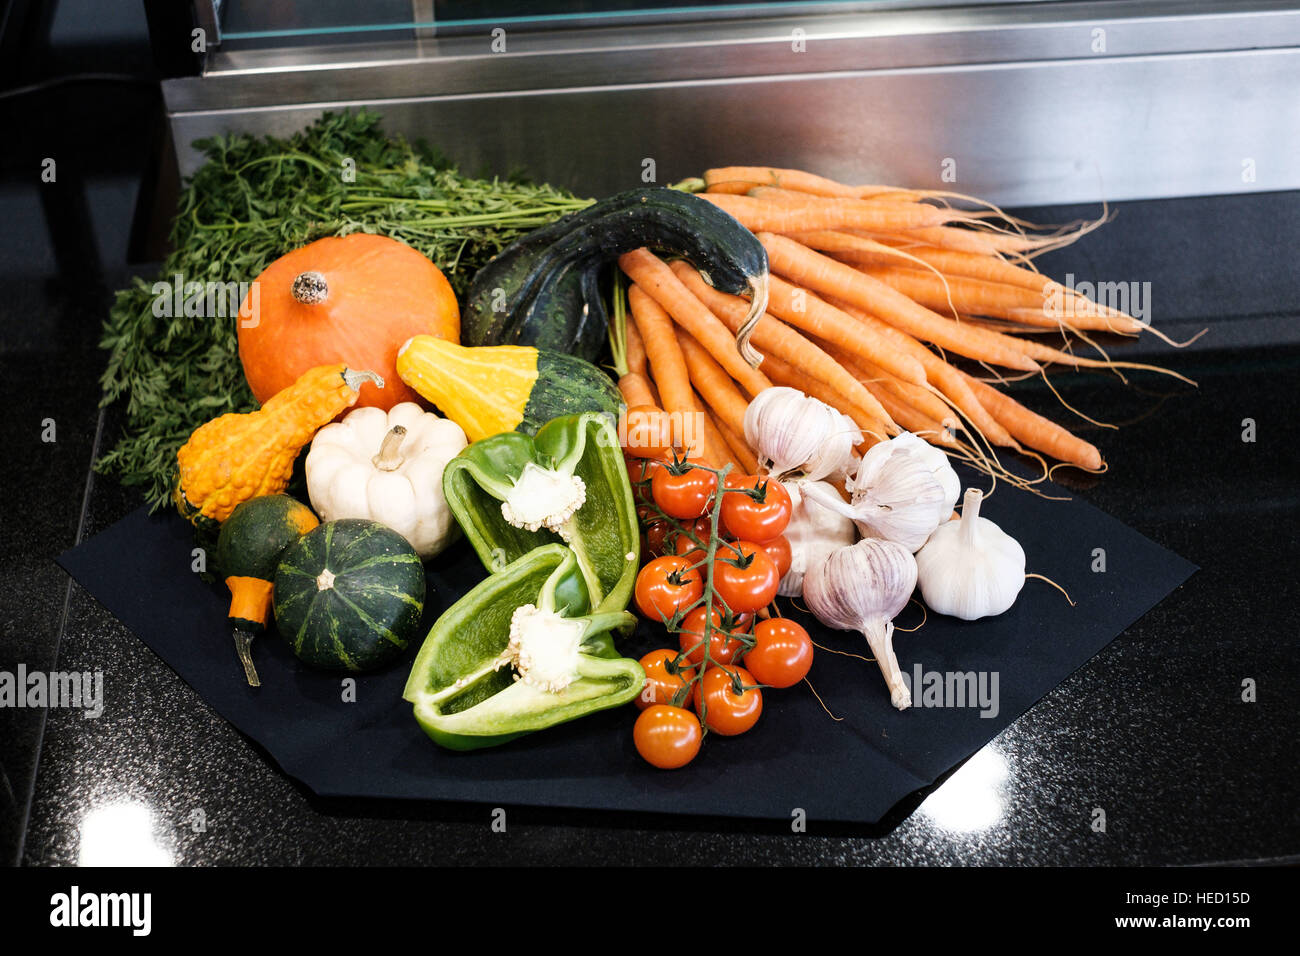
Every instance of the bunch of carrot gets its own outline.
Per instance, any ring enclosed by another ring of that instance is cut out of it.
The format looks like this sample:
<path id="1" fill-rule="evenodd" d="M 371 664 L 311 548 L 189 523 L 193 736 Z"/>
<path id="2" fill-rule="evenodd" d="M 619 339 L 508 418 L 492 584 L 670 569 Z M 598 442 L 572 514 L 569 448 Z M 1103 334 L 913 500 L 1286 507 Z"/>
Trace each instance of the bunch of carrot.
<path id="1" fill-rule="evenodd" d="M 767 250 L 771 272 L 768 307 L 748 339 L 764 357 L 756 369 L 743 360 L 735 341 L 751 305 L 746 299 L 718 292 L 687 262 L 666 263 L 644 248 L 621 256 L 620 267 L 632 282 L 620 387 L 629 406 L 648 405 L 685 416 L 695 412 L 705 427 L 694 452 L 716 467 L 729 462 L 752 473 L 755 457 L 744 441 L 743 418 L 749 400 L 771 384 L 793 386 L 836 407 L 857 423 L 866 447 L 905 429 L 990 472 L 1027 484 L 999 465 L 996 447 L 1047 456 L 1091 472 L 1106 468 L 1098 448 L 1023 406 L 990 383 L 1006 381 L 994 367 L 1024 375 L 1043 374 L 1047 365 L 1110 369 L 1158 367 L 1109 360 L 1088 336 L 1092 331 L 1133 335 L 1151 327 L 1129 315 L 1098 304 L 1034 270 L 1031 257 L 1074 240 L 1100 223 L 1087 223 L 1049 234 L 1032 234 L 998 209 L 957 194 L 873 186 L 848 186 L 804 172 L 763 167 L 709 169 L 694 185 L 699 193 L 754 232 Z M 1064 350 L 1014 334 L 1052 332 L 1067 336 Z M 1070 335 L 1097 348 L 1102 358 L 1084 358 L 1070 351 Z M 951 206 L 950 199 L 986 207 L 973 210 Z M 968 359 L 966 370 L 948 360 L 948 353 Z M 972 362 L 984 366 L 989 376 L 975 374 Z"/>

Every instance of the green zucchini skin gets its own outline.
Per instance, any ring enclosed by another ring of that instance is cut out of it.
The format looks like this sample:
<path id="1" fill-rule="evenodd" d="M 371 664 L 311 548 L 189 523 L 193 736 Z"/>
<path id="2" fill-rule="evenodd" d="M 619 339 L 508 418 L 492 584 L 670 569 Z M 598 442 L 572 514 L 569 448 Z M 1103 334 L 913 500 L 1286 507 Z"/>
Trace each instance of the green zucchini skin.
<path id="1" fill-rule="evenodd" d="M 736 220 L 708 201 L 680 190 L 654 187 L 627 191 L 596 203 L 524 237 L 489 261 L 473 279 L 461 318 L 462 345 L 533 345 L 573 354 L 594 362 L 605 346 L 606 312 L 598 281 L 601 270 L 623 253 L 645 246 L 685 258 L 708 275 L 714 287 L 736 295 L 748 291 L 756 278 L 766 275 L 769 266 L 763 245 Z M 580 294 L 585 311 L 575 305 L 575 294 Z"/>
<path id="2" fill-rule="evenodd" d="M 307 665 L 329 670 L 358 672 L 376 669 L 398 657 L 418 634 L 425 596 L 425 576 L 418 554 L 402 536 L 378 522 L 362 519 L 341 519 L 320 525 L 286 550 L 274 576 L 274 607 L 277 626 L 295 654 Z"/>
<path id="3" fill-rule="evenodd" d="M 266 581 L 272 580 L 281 557 L 287 549 L 320 522 L 307 506 L 286 494 L 275 494 L 250 499 L 237 506 L 226 521 L 221 524 L 216 553 L 216 565 L 222 577 L 250 577 Z"/>
<path id="4" fill-rule="evenodd" d="M 617 419 L 622 401 L 621 393 L 607 374 L 589 362 L 576 356 L 539 348 L 537 363 L 538 377 L 529 396 L 522 420 L 515 430 L 532 436 L 546 423 L 558 417 L 587 412 L 602 412 Z"/>

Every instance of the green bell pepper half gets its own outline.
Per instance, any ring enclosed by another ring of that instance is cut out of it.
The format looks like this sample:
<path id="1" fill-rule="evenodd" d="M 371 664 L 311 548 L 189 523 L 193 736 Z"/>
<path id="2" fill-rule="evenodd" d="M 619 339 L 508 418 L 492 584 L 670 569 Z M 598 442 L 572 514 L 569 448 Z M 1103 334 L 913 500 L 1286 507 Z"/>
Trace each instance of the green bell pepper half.
<path id="1" fill-rule="evenodd" d="M 541 545 L 563 541 L 574 551 L 596 612 L 623 610 L 628 605 L 637 573 L 640 548 L 639 530 L 632 492 L 616 430 L 607 416 L 595 412 L 557 417 L 530 436 L 515 432 L 498 434 L 472 443 L 446 466 L 443 477 L 444 496 L 451 511 L 489 573 L 495 572 Z M 543 527 L 533 532 L 509 523 L 501 509 L 529 462 L 564 476 L 578 476 L 585 486 L 585 501 L 562 526 L 563 536 Z"/>
<path id="2" fill-rule="evenodd" d="M 631 701 L 643 689 L 645 674 L 638 661 L 617 655 L 610 632 L 631 632 L 636 619 L 626 611 L 588 614 L 585 584 L 574 552 L 560 544 L 548 544 L 531 551 L 483 581 L 441 615 L 419 650 L 402 696 L 414 705 L 415 718 L 430 738 L 447 749 L 470 750 L 498 745 L 525 734 Z M 517 608 L 529 604 L 584 624 L 577 660 L 577 677 L 561 691 L 550 691 L 515 678 L 515 666 L 500 661 L 509 643 L 512 618 Z"/>

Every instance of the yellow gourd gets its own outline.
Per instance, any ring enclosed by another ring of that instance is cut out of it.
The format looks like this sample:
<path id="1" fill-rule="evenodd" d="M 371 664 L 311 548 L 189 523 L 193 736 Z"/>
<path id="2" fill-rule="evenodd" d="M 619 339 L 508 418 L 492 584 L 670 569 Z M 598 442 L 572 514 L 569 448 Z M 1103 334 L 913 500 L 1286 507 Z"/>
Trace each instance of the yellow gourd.
<path id="1" fill-rule="evenodd" d="M 351 370 L 340 364 L 311 368 L 289 386 L 269 399 L 258 412 L 225 414 L 199 427 L 178 453 L 179 475 L 173 499 L 180 513 L 195 525 L 224 521 L 239 504 L 252 498 L 283 492 L 291 477 L 295 458 L 319 429 L 357 401 L 361 384 L 369 381 L 383 388 L 383 378 L 371 372 Z"/>
<path id="2" fill-rule="evenodd" d="M 397 353 L 396 369 L 402 381 L 439 409 L 444 416 L 462 427 L 471 442 L 509 430 L 533 435 L 543 425 L 557 417 L 584 412 L 604 412 L 616 418 L 623 398 L 607 374 L 579 357 L 536 347 L 507 345 L 466 347 L 428 335 L 415 335 Z"/>

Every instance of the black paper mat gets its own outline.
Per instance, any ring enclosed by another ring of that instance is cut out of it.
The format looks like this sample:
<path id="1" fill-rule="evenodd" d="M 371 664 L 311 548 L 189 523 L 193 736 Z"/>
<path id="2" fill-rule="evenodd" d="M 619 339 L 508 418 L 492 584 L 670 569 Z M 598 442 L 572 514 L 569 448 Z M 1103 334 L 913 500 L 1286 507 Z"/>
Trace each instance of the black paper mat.
<path id="1" fill-rule="evenodd" d="M 931 783 L 997 734 L 1192 574 L 1197 567 L 1080 500 L 1049 501 L 1004 487 L 980 509 L 1024 545 L 1029 569 L 1062 583 L 1078 605 L 1073 608 L 1050 586 L 1030 579 L 1012 610 L 995 619 L 966 623 L 934 615 L 916 633 L 896 633 L 895 648 L 903 672 L 972 672 L 997 677 L 997 715 L 981 718 L 979 706 L 892 708 L 876 664 L 818 651 L 810 678 L 829 708 L 844 720 L 832 722 L 805 685 L 765 693 L 763 717 L 752 731 L 735 739 L 710 735 L 700 756 L 681 771 L 656 771 L 638 758 L 630 737 L 636 711 L 629 705 L 518 739 L 500 748 L 463 754 L 442 751 L 422 733 L 401 693 L 416 647 L 384 672 L 356 677 L 355 702 L 345 702 L 341 676 L 305 669 L 273 632 L 255 642 L 254 653 L 263 687 L 246 687 L 225 617 L 229 597 L 222 586 L 205 584 L 192 569 L 194 544 L 189 526 L 173 513 L 151 517 L 142 508 L 57 559 L 77 582 L 170 665 L 211 707 L 266 750 L 283 770 L 324 796 L 403 798 L 784 819 L 799 807 L 813 820 L 874 823 L 906 795 Z M 429 564 L 426 625 L 483 576 L 472 551 L 462 542 Z M 818 644 L 869 655 L 861 636 L 827 630 L 803 617 Z M 666 642 L 644 623 L 625 651 L 634 657 Z M 1104 552 L 1105 572 L 1094 571 L 1099 548 Z M 105 688 L 106 707 L 112 708 L 112 674 Z M 913 604 L 906 623 L 921 620 Z"/>

